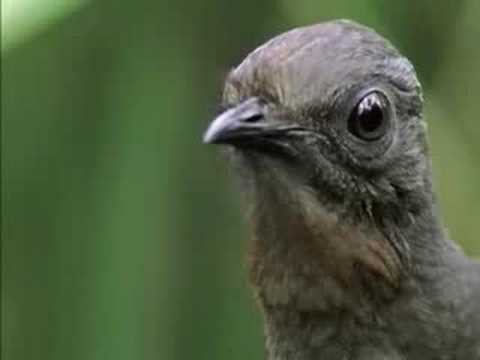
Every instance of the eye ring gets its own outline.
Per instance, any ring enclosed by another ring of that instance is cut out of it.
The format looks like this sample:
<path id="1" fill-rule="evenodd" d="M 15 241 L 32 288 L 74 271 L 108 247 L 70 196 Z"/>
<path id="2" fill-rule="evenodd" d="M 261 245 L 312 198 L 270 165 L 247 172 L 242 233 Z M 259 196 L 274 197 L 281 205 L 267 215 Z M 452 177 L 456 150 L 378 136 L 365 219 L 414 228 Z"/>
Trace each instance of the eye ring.
<path id="1" fill-rule="evenodd" d="M 370 142 L 378 140 L 382 138 L 387 133 L 391 119 L 390 106 L 389 100 L 382 92 L 375 90 L 365 95 L 357 102 L 349 116 L 347 127 L 349 132 L 356 137 L 362 140 Z"/>

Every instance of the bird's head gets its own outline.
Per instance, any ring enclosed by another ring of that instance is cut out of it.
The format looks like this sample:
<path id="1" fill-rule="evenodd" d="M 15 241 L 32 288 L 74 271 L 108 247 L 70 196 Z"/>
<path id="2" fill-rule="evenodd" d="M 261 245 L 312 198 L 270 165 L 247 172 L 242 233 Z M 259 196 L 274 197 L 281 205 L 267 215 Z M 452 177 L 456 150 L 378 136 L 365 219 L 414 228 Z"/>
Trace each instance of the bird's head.
<path id="1" fill-rule="evenodd" d="M 244 61 L 229 74 L 224 91 L 224 112 L 213 121 L 204 136 L 205 143 L 232 145 L 235 161 L 247 172 L 242 172 L 243 181 L 253 193 L 258 206 L 267 219 L 260 225 L 265 229 L 277 227 L 279 222 L 288 223 L 295 213 L 302 213 L 312 227 L 319 226 L 321 232 L 329 226 L 344 228 L 350 226 L 363 229 L 372 237 L 397 237 L 389 226 L 406 229 L 412 222 L 423 223 L 423 213 L 430 213 L 431 201 L 430 169 L 426 146 L 425 126 L 422 117 L 422 100 L 421 89 L 412 65 L 389 43 L 374 31 L 349 21 L 341 20 L 295 29 L 274 38 L 248 55 Z M 387 239 L 396 256 L 408 258 L 409 244 L 400 239 Z M 292 226 L 277 231 L 289 232 Z"/>

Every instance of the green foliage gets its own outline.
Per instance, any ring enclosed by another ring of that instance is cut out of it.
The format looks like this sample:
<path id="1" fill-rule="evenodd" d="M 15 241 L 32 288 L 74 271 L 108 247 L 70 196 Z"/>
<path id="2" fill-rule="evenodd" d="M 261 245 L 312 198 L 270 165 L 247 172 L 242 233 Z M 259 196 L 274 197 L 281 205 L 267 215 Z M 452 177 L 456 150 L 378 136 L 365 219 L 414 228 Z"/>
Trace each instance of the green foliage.
<path id="1" fill-rule="evenodd" d="M 50 26 L 58 20 L 82 7 L 88 0 L 72 0 L 68 1 L 48 0 L 3 0 L 1 4 L 1 18 L 2 22 L 1 26 L 2 34 L 2 52 L 15 46 L 33 36 L 44 28 Z"/>

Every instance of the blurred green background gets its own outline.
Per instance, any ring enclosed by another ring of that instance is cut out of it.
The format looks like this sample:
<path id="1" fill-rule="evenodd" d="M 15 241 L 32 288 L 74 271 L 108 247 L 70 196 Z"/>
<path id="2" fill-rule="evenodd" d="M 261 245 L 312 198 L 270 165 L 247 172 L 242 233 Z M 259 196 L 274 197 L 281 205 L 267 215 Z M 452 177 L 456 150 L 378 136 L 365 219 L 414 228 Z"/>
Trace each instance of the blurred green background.
<path id="1" fill-rule="evenodd" d="M 244 266 L 245 232 L 234 186 L 229 185 L 228 168 L 215 149 L 200 144 L 201 132 L 215 113 L 225 73 L 253 48 L 274 34 L 299 25 L 340 17 L 351 18 L 373 27 L 393 41 L 415 64 L 425 89 L 436 186 L 449 232 L 471 256 L 480 256 L 480 163 L 480 103 L 478 94 L 480 81 L 480 0 L 437 1 L 257 0 L 152 1 L 72 0 L 2 0 L 2 8 L 2 316 L 2 359 L 15 360 L 231 359 L 262 359 L 261 319 L 252 302 Z"/>

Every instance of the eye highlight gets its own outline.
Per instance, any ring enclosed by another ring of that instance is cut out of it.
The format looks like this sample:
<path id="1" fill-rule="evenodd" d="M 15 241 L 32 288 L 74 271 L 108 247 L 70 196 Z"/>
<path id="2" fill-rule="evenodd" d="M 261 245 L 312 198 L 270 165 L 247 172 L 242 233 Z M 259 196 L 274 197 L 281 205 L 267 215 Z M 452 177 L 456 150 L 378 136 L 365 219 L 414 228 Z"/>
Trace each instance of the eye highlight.
<path id="1" fill-rule="evenodd" d="M 348 119 L 348 131 L 355 136 L 365 141 L 374 141 L 383 137 L 386 133 L 388 129 L 390 121 L 389 102 L 385 95 L 378 91 L 373 91 L 363 97 L 355 106 Z"/>

